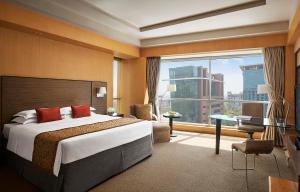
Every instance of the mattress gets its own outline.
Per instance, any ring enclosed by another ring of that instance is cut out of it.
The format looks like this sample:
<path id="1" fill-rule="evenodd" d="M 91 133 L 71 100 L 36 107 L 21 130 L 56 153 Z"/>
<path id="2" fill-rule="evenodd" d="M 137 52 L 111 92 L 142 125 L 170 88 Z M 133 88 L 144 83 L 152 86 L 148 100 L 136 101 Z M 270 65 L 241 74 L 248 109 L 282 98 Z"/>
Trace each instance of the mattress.
<path id="1" fill-rule="evenodd" d="M 149 121 L 142 121 L 140 122 L 115 128 L 69 138 L 59 142 L 57 149 L 55 162 L 53 170 L 53 175 L 58 176 L 61 164 L 66 164 L 85 158 L 98 153 L 136 140 L 152 134 L 152 123 Z M 43 123 L 32 123 L 24 125 L 16 124 L 5 124 L 3 132 L 4 136 L 8 139 L 7 150 L 12 152 L 29 161 L 32 161 L 32 157 L 34 145 L 34 140 L 37 135 L 44 132 L 51 131 L 88 124 L 106 121 L 118 118 L 105 115 L 96 115 L 76 119 L 68 118 L 58 121 Z"/>

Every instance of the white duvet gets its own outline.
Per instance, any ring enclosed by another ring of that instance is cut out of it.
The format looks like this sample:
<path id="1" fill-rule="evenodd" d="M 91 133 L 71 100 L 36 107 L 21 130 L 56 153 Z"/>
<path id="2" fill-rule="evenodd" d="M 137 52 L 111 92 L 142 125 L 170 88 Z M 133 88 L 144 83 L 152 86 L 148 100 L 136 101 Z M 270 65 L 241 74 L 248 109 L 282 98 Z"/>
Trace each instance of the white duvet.
<path id="1" fill-rule="evenodd" d="M 76 161 L 108 149 L 131 142 L 146 136 L 152 134 L 152 124 L 149 120 L 140 122 L 106 130 L 82 135 L 66 139 L 60 142 L 57 149 L 56 157 L 53 171 L 54 175 L 58 176 L 60 165 Z M 34 140 L 37 135 L 43 132 L 52 131 L 70 127 L 78 126 L 86 124 L 89 124 L 111 120 L 117 118 L 105 115 L 93 115 L 93 116 L 74 119 L 69 118 L 58 121 L 43 123 L 32 123 L 24 125 L 14 124 L 8 124 L 4 126 L 4 134 L 8 139 L 7 149 L 22 157 L 27 160 L 32 161 L 32 157 L 34 145 Z"/>

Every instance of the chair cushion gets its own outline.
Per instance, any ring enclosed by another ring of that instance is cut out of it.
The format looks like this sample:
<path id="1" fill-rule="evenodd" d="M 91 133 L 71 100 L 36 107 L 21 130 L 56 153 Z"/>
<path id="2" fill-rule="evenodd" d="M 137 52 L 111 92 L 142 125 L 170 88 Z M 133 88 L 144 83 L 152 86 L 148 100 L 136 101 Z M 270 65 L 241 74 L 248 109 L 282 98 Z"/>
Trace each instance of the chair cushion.
<path id="1" fill-rule="evenodd" d="M 148 120 L 152 120 L 152 105 L 150 104 L 137 104 L 136 106 L 135 104 L 135 109 L 136 117 L 139 119 Z"/>
<path id="2" fill-rule="evenodd" d="M 238 130 L 246 132 L 264 132 L 264 127 L 262 126 L 249 125 L 241 124 L 240 126 L 239 124 Z"/>
<path id="3" fill-rule="evenodd" d="M 273 150 L 274 145 L 273 142 L 275 141 L 271 140 L 246 140 L 245 142 L 241 143 L 233 143 L 232 145 L 232 149 L 235 149 L 247 154 L 270 154 Z"/>
<path id="4" fill-rule="evenodd" d="M 155 121 L 152 122 L 153 128 L 153 129 L 159 131 L 163 130 L 167 130 L 170 131 L 170 129 L 169 125 L 165 123 L 162 123 Z"/>
<path id="5" fill-rule="evenodd" d="M 246 145 L 245 143 L 233 143 L 232 145 L 232 149 L 238 150 L 244 153 L 245 153 Z"/>

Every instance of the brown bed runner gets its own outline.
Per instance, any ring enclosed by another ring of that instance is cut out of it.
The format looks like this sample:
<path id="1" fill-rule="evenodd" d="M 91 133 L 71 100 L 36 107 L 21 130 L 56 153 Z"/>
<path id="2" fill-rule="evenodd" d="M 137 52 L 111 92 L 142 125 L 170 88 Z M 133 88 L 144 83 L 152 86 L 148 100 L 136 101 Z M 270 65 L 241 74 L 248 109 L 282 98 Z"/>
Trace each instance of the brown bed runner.
<path id="1" fill-rule="evenodd" d="M 33 164 L 49 174 L 49 175 L 53 175 L 53 168 L 56 156 L 57 147 L 59 142 L 65 139 L 81 135 L 95 132 L 113 128 L 122 126 L 139 122 L 142 120 L 130 118 L 119 118 L 121 119 L 110 120 L 108 121 L 91 124 L 68 128 L 52 131 L 41 133 L 35 137 L 33 154 L 32 161 Z"/>

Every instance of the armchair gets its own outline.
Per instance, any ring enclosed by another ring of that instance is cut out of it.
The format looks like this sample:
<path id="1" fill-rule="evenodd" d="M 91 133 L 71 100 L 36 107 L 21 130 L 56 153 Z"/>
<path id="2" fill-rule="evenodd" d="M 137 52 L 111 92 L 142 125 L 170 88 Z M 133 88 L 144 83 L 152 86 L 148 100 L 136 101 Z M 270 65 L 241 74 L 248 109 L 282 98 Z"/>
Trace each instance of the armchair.
<path id="1" fill-rule="evenodd" d="M 158 121 L 158 117 L 154 114 L 152 112 L 152 105 L 150 104 L 137 104 L 139 105 L 134 105 L 130 106 L 130 113 L 129 117 L 152 121 L 153 129 L 153 135 L 154 143 L 170 142 L 170 128 L 168 124 L 162 123 Z"/>

